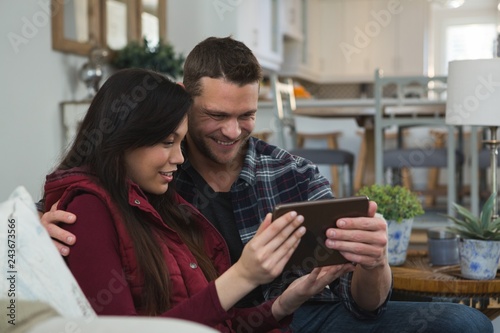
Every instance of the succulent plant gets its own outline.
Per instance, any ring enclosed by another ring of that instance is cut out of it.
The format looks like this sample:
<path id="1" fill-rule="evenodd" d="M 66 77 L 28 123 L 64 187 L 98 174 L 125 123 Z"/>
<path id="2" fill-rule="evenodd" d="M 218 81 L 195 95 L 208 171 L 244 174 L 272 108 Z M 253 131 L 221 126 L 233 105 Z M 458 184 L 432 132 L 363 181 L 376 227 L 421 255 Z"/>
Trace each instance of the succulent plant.
<path id="1" fill-rule="evenodd" d="M 372 185 L 363 187 L 357 193 L 357 195 L 366 195 L 371 200 L 376 202 L 378 207 L 377 212 L 383 215 L 386 220 L 393 220 L 399 223 L 404 219 L 408 219 L 425 213 L 417 195 L 405 187 L 398 185 L 393 186 L 389 184 L 384 185 L 376 184 Z"/>
<path id="2" fill-rule="evenodd" d="M 475 216 L 469 209 L 455 203 L 453 205 L 460 217 L 445 215 L 454 222 L 454 226 L 448 227 L 447 229 L 457 234 L 462 238 L 482 240 L 500 240 L 500 216 L 492 220 L 494 199 L 494 194 L 492 194 L 484 204 L 480 213 L 479 217 Z"/>

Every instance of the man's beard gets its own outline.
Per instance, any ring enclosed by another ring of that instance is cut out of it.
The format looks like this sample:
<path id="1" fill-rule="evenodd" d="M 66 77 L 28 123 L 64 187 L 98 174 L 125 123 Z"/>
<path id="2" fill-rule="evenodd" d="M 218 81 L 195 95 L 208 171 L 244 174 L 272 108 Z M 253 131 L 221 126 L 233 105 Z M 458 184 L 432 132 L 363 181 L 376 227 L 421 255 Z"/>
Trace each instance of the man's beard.
<path id="1" fill-rule="evenodd" d="M 222 165 L 230 165 L 234 163 L 240 161 L 240 156 L 245 153 L 245 148 L 249 139 L 250 135 L 248 133 L 243 139 L 239 139 L 238 142 L 239 147 L 236 153 L 232 157 L 228 159 L 224 156 L 222 159 L 219 154 L 216 153 L 208 143 L 209 140 L 213 141 L 213 139 L 208 137 L 205 141 L 203 137 L 192 136 L 191 138 L 193 142 L 196 146 L 198 150 L 202 155 L 210 160 L 215 163 Z"/>

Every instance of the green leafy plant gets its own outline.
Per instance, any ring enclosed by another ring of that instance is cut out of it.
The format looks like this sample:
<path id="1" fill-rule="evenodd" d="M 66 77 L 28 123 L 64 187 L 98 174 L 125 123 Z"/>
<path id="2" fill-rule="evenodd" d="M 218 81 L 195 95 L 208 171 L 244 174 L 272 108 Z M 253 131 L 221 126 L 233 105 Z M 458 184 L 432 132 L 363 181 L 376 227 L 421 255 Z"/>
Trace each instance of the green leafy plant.
<path id="1" fill-rule="evenodd" d="M 494 199 L 494 195 L 491 195 L 485 203 L 480 213 L 479 217 L 473 215 L 471 211 L 464 207 L 455 203 L 453 205 L 457 212 L 460 218 L 452 216 L 446 215 L 449 219 L 453 221 L 455 225 L 452 227 L 448 227 L 449 230 L 457 234 L 463 238 L 482 240 L 500 240 L 500 218 L 492 219 Z"/>
<path id="2" fill-rule="evenodd" d="M 126 68 L 142 68 L 149 69 L 166 74 L 175 79 L 183 74 L 183 65 L 185 58 L 182 54 L 176 54 L 172 45 L 164 43 L 160 40 L 157 45 L 151 45 L 145 38 L 142 43 L 135 41 L 130 42 L 122 49 L 117 51 L 115 56 L 111 62 L 113 66 L 119 69 Z"/>
<path id="3" fill-rule="evenodd" d="M 425 213 L 417 195 L 406 188 L 398 185 L 388 185 L 373 184 L 373 185 L 362 187 L 357 193 L 357 195 L 366 195 L 371 200 L 376 202 L 378 207 L 377 212 L 383 215 L 386 220 L 393 220 L 399 223 L 404 219 L 408 219 Z"/>

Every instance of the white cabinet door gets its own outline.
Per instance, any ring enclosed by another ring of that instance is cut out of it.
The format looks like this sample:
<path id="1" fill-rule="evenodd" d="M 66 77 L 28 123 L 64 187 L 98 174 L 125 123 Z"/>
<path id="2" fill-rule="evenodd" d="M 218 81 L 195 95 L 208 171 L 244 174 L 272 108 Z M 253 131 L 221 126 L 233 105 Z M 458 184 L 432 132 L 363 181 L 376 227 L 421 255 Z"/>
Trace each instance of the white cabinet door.
<path id="1" fill-rule="evenodd" d="M 282 23 L 281 25 L 283 37 L 301 41 L 304 37 L 303 32 L 303 15 L 305 14 L 303 11 L 303 6 L 308 2 L 305 0 L 284 0 L 281 7 L 282 9 Z"/>
<path id="2" fill-rule="evenodd" d="M 341 51 L 341 56 L 339 60 L 340 65 L 345 69 L 345 75 L 350 77 L 357 78 L 364 76 L 370 72 L 372 58 L 373 39 L 370 35 L 370 18 L 371 0 L 351 0 L 349 1 L 344 1 L 343 15 L 344 29 L 344 34 L 340 45 Z"/>
<path id="3" fill-rule="evenodd" d="M 344 76 L 350 80 L 373 80 L 374 72 L 377 68 L 383 69 L 386 75 L 422 75 L 426 73 L 425 54 L 426 36 L 428 28 L 429 5 L 428 1 L 407 1 L 403 2 L 391 0 L 341 0 L 342 8 L 337 8 L 343 15 L 343 25 L 341 33 L 343 40 L 339 43 L 341 52 L 338 64 L 334 68 L 333 75 Z"/>
<path id="4" fill-rule="evenodd" d="M 251 17 L 246 11 L 241 10 L 239 14 L 241 19 L 239 23 L 238 30 L 245 33 L 249 30 L 251 30 L 250 42 L 254 45 L 253 49 L 262 66 L 269 69 L 279 70 L 282 62 L 282 39 L 280 33 L 280 29 L 279 0 L 245 0 L 246 4 L 254 8 L 249 11 L 255 13 Z M 241 23 L 246 20 L 249 25 Z M 246 38 L 242 38 L 242 42 L 246 42 Z M 249 21 L 253 21 L 253 25 Z M 250 25 L 253 28 L 249 29 Z"/>
<path id="5" fill-rule="evenodd" d="M 320 14 L 319 19 L 321 44 L 319 48 L 314 50 L 316 52 L 320 52 L 320 70 L 322 71 L 322 75 L 327 81 L 339 76 L 345 75 L 345 60 L 341 48 L 344 41 L 345 30 L 343 13 L 344 7 L 344 2 L 340 0 L 327 1 L 321 0 L 319 2 L 319 10 Z"/>
<path id="6" fill-rule="evenodd" d="M 279 70 L 282 62 L 282 39 L 279 35 L 280 27 L 279 0 L 219 0 L 215 1 L 199 0 L 175 0 L 167 2 L 167 31 L 169 41 L 181 52 L 188 54 L 195 45 L 205 38 L 212 36 L 223 37 L 231 35 L 236 39 L 245 43 L 254 53 L 263 67 L 272 70 Z"/>
<path id="7" fill-rule="evenodd" d="M 428 26 L 429 5 L 427 1 L 408 1 L 402 2 L 391 0 L 320 0 L 321 12 L 319 18 L 321 26 L 322 38 L 321 57 L 322 71 L 317 80 L 323 82 L 353 82 L 373 81 L 375 69 L 379 68 L 383 69 L 386 75 L 421 75 L 426 74 L 426 56 L 425 49 Z"/>
<path id="8" fill-rule="evenodd" d="M 402 75 L 427 75 L 428 71 L 428 60 L 429 54 L 426 45 L 430 44 L 428 38 L 429 28 L 430 4 L 428 1 L 405 1 L 401 12 L 398 17 L 397 26 L 397 40 L 395 65 L 397 74 Z"/>
<path id="9" fill-rule="evenodd" d="M 283 63 L 280 74 L 284 76 L 290 76 L 316 81 L 321 74 L 322 68 L 322 60 L 321 43 L 323 35 L 321 23 L 321 19 L 318 19 L 321 13 L 320 0 L 300 0 L 302 20 L 302 38 L 298 39 L 291 38 L 284 34 L 284 40 Z"/>
<path id="10" fill-rule="evenodd" d="M 402 10 L 402 6 L 391 6 L 392 2 L 385 0 L 374 0 L 370 12 L 370 22 L 367 31 L 370 35 L 372 46 L 370 58 L 370 65 L 367 74 L 373 76 L 376 69 L 382 69 L 385 75 L 397 75 L 396 59 L 398 58 L 397 39 L 398 35 L 397 30 L 399 20 L 399 16 Z"/>
<path id="11" fill-rule="evenodd" d="M 321 11 L 320 0 L 303 0 L 306 2 L 306 6 L 304 6 L 304 10 L 306 10 L 304 17 L 307 22 L 304 22 L 305 26 L 306 38 L 302 50 L 303 62 L 305 69 L 310 75 L 319 76 L 324 70 L 324 61 L 321 50 L 324 37 L 329 35 L 330 32 L 322 30 L 322 23 L 320 19 L 318 19 L 321 15 Z"/>

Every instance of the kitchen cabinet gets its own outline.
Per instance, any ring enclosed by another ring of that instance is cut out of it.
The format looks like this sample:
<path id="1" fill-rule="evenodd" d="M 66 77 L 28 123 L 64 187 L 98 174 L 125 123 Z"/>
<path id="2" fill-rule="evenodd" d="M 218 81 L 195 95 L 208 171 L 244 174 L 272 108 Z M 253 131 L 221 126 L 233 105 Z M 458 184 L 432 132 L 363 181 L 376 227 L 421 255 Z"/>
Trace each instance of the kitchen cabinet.
<path id="1" fill-rule="evenodd" d="M 397 18 L 396 24 L 396 45 L 395 52 L 396 56 L 395 63 L 395 74 L 400 75 L 428 75 L 428 64 L 429 52 L 427 45 L 429 44 L 430 18 L 431 4 L 427 1 L 405 1 L 403 9 Z"/>
<path id="2" fill-rule="evenodd" d="M 305 35 L 304 41 L 285 42 L 283 71 L 286 75 L 299 77 L 320 83 L 341 82 L 372 82 L 376 68 L 383 68 L 385 75 L 427 75 L 427 51 L 426 47 L 430 8 L 428 1 L 364 0 L 317 0 L 307 2 L 304 25 Z"/>
<path id="3" fill-rule="evenodd" d="M 302 18 L 301 24 L 302 34 L 302 38 L 291 38 L 287 37 L 286 31 L 283 31 L 284 38 L 283 53 L 283 64 L 279 75 L 287 76 L 298 77 L 316 82 L 321 73 L 322 69 L 321 44 L 321 40 L 323 35 L 321 21 L 319 18 L 321 14 L 320 0 L 301 0 L 300 14 Z"/>
<path id="4" fill-rule="evenodd" d="M 322 20 L 324 29 L 332 31 L 337 28 L 334 33 L 337 39 L 333 38 L 333 43 L 326 43 L 323 55 L 332 71 L 326 70 L 327 76 L 323 80 L 330 81 L 340 80 L 351 81 L 373 81 L 374 71 L 378 68 L 383 69 L 385 75 L 427 75 L 425 56 L 426 58 L 426 36 L 428 29 L 428 19 L 430 8 L 428 1 L 409 1 L 403 2 L 392 0 L 337 0 L 330 4 L 324 0 L 324 5 L 332 8 L 324 8 L 323 13 L 332 13 L 343 26 L 329 29 L 331 18 Z"/>
<path id="5" fill-rule="evenodd" d="M 286 38 L 296 40 L 303 40 L 303 22 L 303 14 L 304 12 L 303 7 L 306 6 L 307 0 L 282 0 L 282 18 L 281 23 L 282 34 L 286 40 Z"/>
<path id="6" fill-rule="evenodd" d="M 167 13 L 168 17 L 167 24 L 168 39 L 181 53 L 188 54 L 197 43 L 210 36 L 216 36 L 221 37 L 230 35 L 234 38 L 243 42 L 253 51 L 263 68 L 275 71 L 280 69 L 282 61 L 283 44 L 281 34 L 280 22 L 281 17 L 280 12 L 281 0 L 218 0 L 212 1 L 198 0 L 167 1 L 168 8 Z"/>

